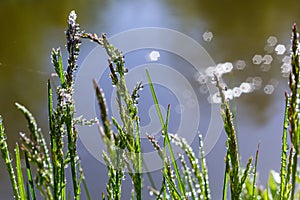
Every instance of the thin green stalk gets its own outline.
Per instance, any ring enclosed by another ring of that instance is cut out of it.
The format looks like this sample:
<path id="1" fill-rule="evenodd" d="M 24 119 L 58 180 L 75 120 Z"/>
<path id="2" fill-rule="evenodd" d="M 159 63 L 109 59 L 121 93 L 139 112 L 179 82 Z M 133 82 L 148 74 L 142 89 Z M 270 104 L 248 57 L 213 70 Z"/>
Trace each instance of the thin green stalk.
<path id="1" fill-rule="evenodd" d="M 150 88 L 152 96 L 157 112 L 159 119 L 163 128 L 164 133 L 164 145 L 167 145 L 170 152 L 170 154 L 174 168 L 176 176 L 178 181 L 179 187 L 180 190 L 182 195 L 185 196 L 185 188 L 180 175 L 178 167 L 176 161 L 173 151 L 170 141 L 168 133 L 168 117 L 170 110 L 170 105 L 168 105 L 168 110 L 166 119 L 166 123 L 164 123 L 164 122 L 160 107 L 159 106 L 158 100 L 156 95 L 152 81 L 148 70 L 146 68 L 146 73 L 147 75 Z"/>
<path id="2" fill-rule="evenodd" d="M 200 157 L 202 169 L 203 178 L 204 186 L 204 199 L 210 199 L 210 193 L 208 177 L 208 169 L 206 163 L 206 161 L 204 155 L 203 144 L 202 135 L 199 134 L 199 145 Z"/>
<path id="3" fill-rule="evenodd" d="M 16 167 L 18 182 L 18 186 L 20 193 L 21 200 L 22 199 L 26 199 L 26 197 L 27 199 L 24 185 L 24 181 L 23 174 L 21 164 L 20 152 L 19 147 L 17 142 L 16 144 L 15 151 L 16 163 Z"/>
<path id="4" fill-rule="evenodd" d="M 260 144 L 259 142 L 257 149 L 255 159 L 254 170 L 253 174 L 254 173 L 253 183 L 252 192 L 252 200 L 255 200 L 256 199 L 255 195 L 256 187 L 256 183 L 257 171 L 258 157 L 260 145 Z"/>
<path id="5" fill-rule="evenodd" d="M 294 24 L 292 31 L 293 36 L 292 37 L 292 62 L 291 60 L 292 68 L 292 72 L 290 75 L 290 80 L 289 85 L 291 92 L 289 104 L 290 105 L 289 110 L 289 114 L 290 134 L 291 140 L 294 147 L 295 153 L 293 156 L 292 177 L 292 183 L 291 198 L 294 199 L 295 190 L 296 186 L 296 176 L 298 159 L 299 151 L 299 133 L 300 129 L 299 124 L 299 112 L 298 97 L 300 88 L 299 87 L 299 57 L 298 50 L 299 52 L 298 45 L 299 45 L 297 29 L 296 24 Z"/>
<path id="6" fill-rule="evenodd" d="M 222 200 L 227 200 L 227 194 L 228 180 L 230 168 L 229 159 L 229 152 L 227 151 L 225 159 L 225 165 L 224 176 L 223 187 L 222 192 L 223 190 Z"/>
<path id="7" fill-rule="evenodd" d="M 284 200 L 286 188 L 286 175 L 287 155 L 287 138 L 288 120 L 288 106 L 289 108 L 288 102 L 288 98 L 287 94 L 285 94 L 286 98 L 285 107 L 284 117 L 283 128 L 282 142 L 281 157 L 281 166 L 280 175 L 281 179 L 280 188 L 280 198 Z"/>
<path id="8" fill-rule="evenodd" d="M 2 118 L 0 115 L 0 145 L 2 156 L 3 160 L 4 159 L 7 169 L 8 173 L 9 173 L 10 181 L 11 182 L 14 195 L 14 198 L 17 199 L 21 199 L 20 196 L 20 194 L 18 186 L 16 179 L 15 173 L 12 164 L 12 159 L 10 158 L 10 154 L 8 148 L 6 140 L 6 135 L 4 131 L 4 127 L 2 122 Z"/>
<path id="9" fill-rule="evenodd" d="M 33 178 L 31 168 L 30 166 L 28 156 L 26 151 L 25 153 L 25 161 L 27 174 L 29 186 L 29 191 L 31 200 L 35 200 L 36 199 L 35 190 Z M 26 197 L 29 198 L 29 195 Z"/>

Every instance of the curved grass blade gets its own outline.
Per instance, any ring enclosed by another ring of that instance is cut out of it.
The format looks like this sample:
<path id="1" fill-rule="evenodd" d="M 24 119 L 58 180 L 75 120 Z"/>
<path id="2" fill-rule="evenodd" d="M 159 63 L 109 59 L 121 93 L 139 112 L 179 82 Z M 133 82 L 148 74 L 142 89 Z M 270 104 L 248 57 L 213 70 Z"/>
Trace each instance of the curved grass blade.
<path id="1" fill-rule="evenodd" d="M 168 120 L 170 113 L 170 105 L 168 105 L 167 117 L 166 118 L 166 123 L 164 123 L 164 122 L 161 110 L 159 106 L 158 100 L 156 94 L 148 69 L 146 69 L 146 73 L 147 75 L 150 88 L 152 96 L 156 109 L 157 113 L 163 129 L 165 137 L 164 138 L 164 144 L 165 148 L 167 145 L 168 147 L 174 168 L 177 180 L 178 180 L 179 188 L 183 196 L 185 196 L 185 188 L 182 181 L 179 171 L 176 161 L 173 151 L 170 141 L 168 133 Z"/>

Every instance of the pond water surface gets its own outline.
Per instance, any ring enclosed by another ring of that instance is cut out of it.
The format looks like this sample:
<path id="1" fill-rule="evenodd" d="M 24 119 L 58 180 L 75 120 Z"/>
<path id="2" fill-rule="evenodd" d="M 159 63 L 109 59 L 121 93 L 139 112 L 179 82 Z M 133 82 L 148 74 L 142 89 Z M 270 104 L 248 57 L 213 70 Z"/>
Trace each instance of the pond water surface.
<path id="1" fill-rule="evenodd" d="M 234 68 L 231 73 L 223 77 L 229 88 L 237 87 L 246 82 L 256 83 L 256 89 L 250 93 L 242 95 L 235 100 L 237 111 L 236 119 L 238 126 L 240 149 L 244 165 L 250 155 L 254 155 L 259 141 L 261 146 L 258 164 L 260 183 L 265 185 L 270 169 L 280 170 L 280 145 L 284 104 L 284 92 L 287 88 L 287 80 L 281 70 L 284 57 L 289 55 L 289 47 L 291 26 L 295 22 L 300 22 L 300 10 L 299 3 L 295 0 L 285 2 L 277 0 L 273 1 L 263 1 L 255 0 L 248 2 L 233 0 L 216 1 L 194 0 L 181 1 L 177 0 L 154 0 L 94 1 L 72 0 L 62 1 L 55 0 L 49 1 L 35 1 L 1 0 L 0 5 L 0 89 L 1 93 L 0 104 L 0 113 L 4 119 L 9 144 L 11 150 L 18 139 L 18 133 L 22 131 L 27 132 L 25 120 L 15 107 L 13 102 L 19 102 L 31 110 L 45 133 L 48 129 L 47 120 L 47 113 L 46 82 L 53 72 L 50 60 L 51 49 L 59 46 L 64 50 L 65 38 L 64 34 L 68 13 L 74 9 L 78 15 L 78 21 L 85 30 L 98 33 L 105 32 L 110 37 L 119 33 L 137 28 L 154 27 L 166 28 L 178 31 L 192 38 L 204 48 L 216 64 L 228 62 L 232 63 Z M 158 51 L 160 57 L 156 63 L 169 66 L 176 70 L 190 81 L 191 86 L 197 97 L 195 103 L 200 106 L 201 112 L 200 132 L 205 132 L 210 121 L 210 105 L 207 101 L 208 95 L 205 88 L 197 81 L 199 77 L 196 72 L 190 69 L 191 65 L 187 60 L 161 49 L 150 48 L 132 51 L 125 54 L 128 68 L 133 71 L 135 67 L 145 64 L 152 64 L 144 58 L 149 52 Z M 216 144 L 206 157 L 209 168 L 209 175 L 213 199 L 219 199 L 222 191 L 225 145 L 225 134 L 221 133 L 220 138 L 216 139 Z M 83 165 L 93 198 L 97 198 L 105 188 L 106 177 L 105 166 L 88 153 L 84 145 L 80 142 L 79 149 Z M 176 132 L 180 118 L 181 109 L 179 101 L 169 88 L 157 86 L 161 104 L 165 106 L 170 102 L 173 109 L 171 117 L 171 131 Z M 0 160 L 0 199 L 11 199 L 12 193 L 4 162 Z M 150 97 L 149 91 L 146 86 L 141 95 L 141 111 L 146 120 L 141 122 L 145 129 L 152 119 L 153 107 L 147 107 Z M 84 59 L 89 56 L 95 45 L 86 42 L 82 47 L 79 63 L 84 63 Z M 111 90 L 109 80 L 104 75 L 99 81 L 106 92 Z M 188 98 L 192 95 L 187 88 L 182 88 L 182 94 Z M 183 48 L 181 44 L 174 42 L 173 50 Z M 284 45 L 287 50 L 280 56 L 280 44 Z M 146 199 L 152 199 L 148 194 L 147 187 L 143 187 Z M 160 182 L 159 171 L 155 171 L 153 176 Z M 150 146 L 145 139 L 145 151 L 150 151 Z M 131 189 L 124 187 L 124 191 L 129 193 Z M 148 181 L 145 177 L 144 186 L 148 186 Z M 192 145 L 197 148 L 197 140 Z M 158 124 L 154 119 L 153 124 Z"/>

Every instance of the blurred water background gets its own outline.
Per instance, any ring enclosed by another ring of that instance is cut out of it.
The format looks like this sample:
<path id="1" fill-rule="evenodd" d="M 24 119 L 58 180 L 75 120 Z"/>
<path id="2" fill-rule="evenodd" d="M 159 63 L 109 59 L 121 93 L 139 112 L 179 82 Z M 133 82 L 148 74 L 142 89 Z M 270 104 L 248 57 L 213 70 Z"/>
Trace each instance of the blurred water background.
<path id="1" fill-rule="evenodd" d="M 257 86 L 254 91 L 236 98 L 237 116 L 240 148 L 243 164 L 247 161 L 248 157 L 255 154 L 257 143 L 261 143 L 258 165 L 260 184 L 265 184 L 270 169 L 280 170 L 280 146 L 283 114 L 284 108 L 284 92 L 287 88 L 287 79 L 282 71 L 287 70 L 282 64 L 289 62 L 283 59 L 289 55 L 289 48 L 291 27 L 294 22 L 300 22 L 299 2 L 293 0 L 286 2 L 278 0 L 252 1 L 225 0 L 221 1 L 189 0 L 185 1 L 175 0 L 125 0 L 121 1 L 113 0 L 92 0 L 86 1 L 82 0 L 46 1 L 28 0 L 24 1 L 12 0 L 1 0 L 0 5 L 0 113 L 3 117 L 11 150 L 18 140 L 18 133 L 22 131 L 27 132 L 25 120 L 20 112 L 15 109 L 14 102 L 20 102 L 30 109 L 43 129 L 47 133 L 47 98 L 46 82 L 53 71 L 50 60 L 50 52 L 53 47 L 60 47 L 64 50 L 65 38 L 64 34 L 68 14 L 72 9 L 76 10 L 81 27 L 89 32 L 99 33 L 103 32 L 107 33 L 108 37 L 130 29 L 148 27 L 162 27 L 176 30 L 189 36 L 202 45 L 216 63 L 231 62 L 234 67 L 232 73 L 225 78 L 232 86 L 238 86 L 244 82 L 255 82 Z M 209 175 L 213 199 L 219 199 L 222 191 L 225 148 L 225 134 L 223 133 L 210 153 L 206 156 L 209 169 Z M 83 166 L 93 199 L 100 198 L 101 192 L 105 190 L 105 184 L 107 176 L 105 172 L 106 168 L 89 154 L 83 145 L 79 144 Z M 12 191 L 4 163 L 0 158 L 0 199 L 12 199 Z M 144 58 L 146 52 L 142 50 L 128 55 L 126 62 L 130 68 L 147 61 L 138 59 Z M 84 59 L 95 46 L 86 42 L 82 47 L 79 63 Z M 168 61 L 169 66 L 175 66 L 178 71 L 184 73 L 184 61 L 180 62 L 175 58 Z M 199 83 L 198 97 L 199 105 L 208 105 L 204 90 Z M 148 180 L 145 176 L 144 189 L 146 199 L 151 199 L 147 191 Z M 201 118 L 203 124 L 209 122 L 210 116 Z M 153 174 L 160 183 L 159 170 Z M 177 120 L 175 115 L 173 128 L 175 133 Z M 280 52 L 282 47 L 281 43 L 286 48 L 286 52 Z M 162 103 L 167 104 L 169 99 L 161 99 Z M 125 186 L 124 191 L 129 193 L 131 189 Z M 143 90 L 143 94 L 147 95 L 147 91 Z M 165 52 L 160 52 L 162 58 Z M 206 107 L 201 108 L 205 113 Z M 67 51 L 63 50 L 65 56 Z"/>

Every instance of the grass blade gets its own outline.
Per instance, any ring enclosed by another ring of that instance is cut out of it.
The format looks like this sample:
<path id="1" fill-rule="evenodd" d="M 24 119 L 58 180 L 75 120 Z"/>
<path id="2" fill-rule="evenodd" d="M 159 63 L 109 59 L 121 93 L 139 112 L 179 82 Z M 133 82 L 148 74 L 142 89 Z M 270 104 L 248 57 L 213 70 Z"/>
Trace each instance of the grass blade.
<path id="1" fill-rule="evenodd" d="M 229 159 L 229 153 L 228 150 L 225 158 L 225 167 L 224 174 L 223 189 L 223 193 L 222 198 L 223 196 L 222 200 L 227 200 L 227 193 L 228 181 L 230 168 Z"/>
<path id="2" fill-rule="evenodd" d="M 281 157 L 281 166 L 280 175 L 281 179 L 280 190 L 280 198 L 283 199 L 284 197 L 285 192 L 286 188 L 286 173 L 287 157 L 287 138 L 288 120 L 288 98 L 287 94 L 285 94 L 286 98 L 285 107 L 284 119 L 283 128 L 282 142 Z"/>
<path id="3" fill-rule="evenodd" d="M 84 178 L 83 181 L 82 179 L 83 184 L 87 199 L 90 200 L 91 200 L 91 197 L 88 189 L 87 184 Z"/>
<path id="4" fill-rule="evenodd" d="M 157 113 L 163 129 L 164 139 L 164 146 L 168 146 L 168 148 L 170 152 L 171 160 L 173 165 L 177 180 L 178 180 L 179 188 L 183 196 L 185 196 L 185 188 L 182 181 L 179 171 L 176 161 L 173 151 L 170 141 L 168 133 L 168 120 L 170 113 L 170 105 L 168 105 L 168 107 L 166 120 L 165 124 L 164 122 L 161 110 L 159 106 L 158 100 L 156 94 L 148 69 L 146 69 L 146 73 L 147 75 L 150 88 L 152 96 L 156 109 Z"/>
<path id="5" fill-rule="evenodd" d="M 32 200 L 35 200 L 36 198 L 34 186 L 34 183 L 32 174 L 30 166 L 28 156 L 26 151 L 25 154 L 25 161 L 27 174 L 29 185 L 29 189 L 30 195 Z"/>
<path id="6" fill-rule="evenodd" d="M 210 193 L 208 177 L 208 169 L 206 163 L 206 161 L 204 155 L 203 144 L 202 135 L 199 134 L 199 144 L 200 158 L 201 162 L 202 170 L 204 186 L 205 199 L 210 199 Z"/>
<path id="7" fill-rule="evenodd" d="M 16 143 L 15 152 L 16 156 L 15 154 L 16 160 L 16 170 L 17 174 L 18 186 L 20 193 L 20 195 L 21 199 L 25 199 L 27 198 L 26 195 L 24 184 L 23 174 L 21 164 L 20 152 L 19 148 L 18 143 Z"/>
<path id="8" fill-rule="evenodd" d="M 148 69 L 146 69 L 146 73 L 148 78 L 149 85 L 152 96 L 156 109 L 162 128 L 163 127 L 165 126 L 164 121 L 161 110 L 159 106 L 159 104 L 154 88 L 153 83 L 150 76 Z"/>
<path id="9" fill-rule="evenodd" d="M 18 187 L 14 170 L 12 164 L 12 160 L 11 160 L 9 151 L 6 140 L 6 135 L 4 129 L 4 127 L 2 122 L 2 118 L 0 115 L 0 145 L 2 156 L 5 162 L 7 168 L 8 174 L 9 172 L 10 182 L 11 182 L 14 195 L 15 200 L 16 199 L 20 199 L 20 195 Z"/>
<path id="10" fill-rule="evenodd" d="M 255 158 L 254 173 L 253 171 L 254 175 L 253 181 L 252 194 L 252 200 L 256 199 L 255 195 L 256 187 L 256 181 L 257 171 L 258 157 L 260 145 L 260 144 L 259 142 L 257 149 Z"/>

